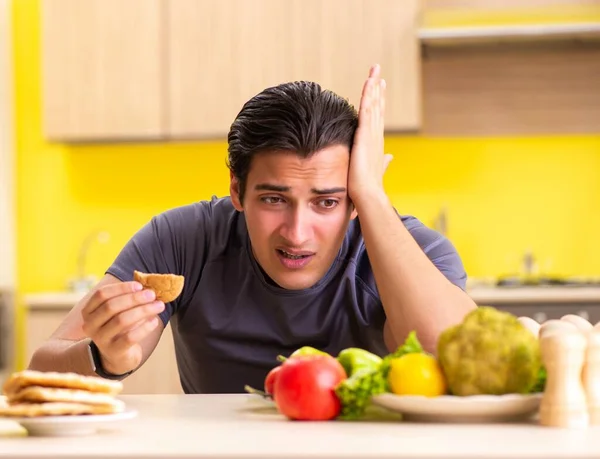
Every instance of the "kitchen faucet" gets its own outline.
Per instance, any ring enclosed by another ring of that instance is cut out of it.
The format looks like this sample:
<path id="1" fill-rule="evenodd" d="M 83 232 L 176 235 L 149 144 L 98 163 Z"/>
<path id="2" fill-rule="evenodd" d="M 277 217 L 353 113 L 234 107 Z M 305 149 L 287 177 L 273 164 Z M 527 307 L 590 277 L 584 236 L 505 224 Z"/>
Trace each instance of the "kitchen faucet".
<path id="1" fill-rule="evenodd" d="M 86 275 L 86 265 L 89 251 L 94 242 L 105 243 L 111 238 L 108 232 L 103 230 L 95 230 L 87 235 L 84 239 L 80 247 L 77 260 L 77 276 L 69 281 L 69 289 L 76 292 L 87 292 L 97 282 L 97 278 L 92 275 Z"/>
<path id="2" fill-rule="evenodd" d="M 522 270 L 525 277 L 529 279 L 537 275 L 538 273 L 537 264 L 536 259 L 531 250 L 527 250 L 523 256 L 522 263 Z"/>

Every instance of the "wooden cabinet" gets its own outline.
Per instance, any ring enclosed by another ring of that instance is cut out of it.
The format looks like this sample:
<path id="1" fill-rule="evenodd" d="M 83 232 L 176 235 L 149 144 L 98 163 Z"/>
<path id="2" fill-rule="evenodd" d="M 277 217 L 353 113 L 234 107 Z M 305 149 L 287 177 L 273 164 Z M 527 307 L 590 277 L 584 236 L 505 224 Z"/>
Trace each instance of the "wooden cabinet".
<path id="1" fill-rule="evenodd" d="M 425 115 L 422 131 L 427 136 L 521 136 L 597 134 L 600 129 L 600 46 L 584 46 L 575 42 L 556 45 L 534 44 L 511 46 L 487 46 L 443 47 L 430 49 L 423 63 L 423 82 L 426 89 L 423 99 L 423 107 Z"/>
<path id="2" fill-rule="evenodd" d="M 172 334 L 170 325 L 168 325 L 153 353 L 141 368 L 123 381 L 124 387 L 123 394 L 160 394 L 183 393 L 179 379 Z M 26 328 L 26 364 L 28 364 L 34 351 L 52 334 L 63 320 L 72 305 L 58 297 L 54 303 L 46 295 L 39 297 L 33 295 L 29 296 L 31 304 L 27 305 Z"/>
<path id="3" fill-rule="evenodd" d="M 417 33 L 419 0 L 233 0 L 42 0 L 43 48 L 43 85 L 44 125 L 47 138 L 65 141 L 114 141 L 132 139 L 186 139 L 225 138 L 233 120 L 246 101 L 266 87 L 293 80 L 313 80 L 347 98 L 358 108 L 363 83 L 372 64 L 380 62 L 387 82 L 386 128 L 390 131 L 416 130 L 420 124 L 420 59 Z"/>
<path id="4" fill-rule="evenodd" d="M 164 114 L 162 85 L 164 80 L 162 49 L 165 34 L 161 0 L 41 0 L 43 122 L 45 137 L 54 140 L 85 141 L 100 141 L 122 139 L 148 139 L 161 137 L 163 133 L 162 119 Z"/>
<path id="5" fill-rule="evenodd" d="M 358 108 L 363 85 L 372 64 L 380 63 L 387 82 L 386 128 L 393 131 L 418 129 L 420 122 L 419 46 L 417 36 L 418 0 L 285 0 L 219 0 L 169 0 L 168 66 L 170 73 L 167 96 L 169 103 L 168 130 L 170 137 L 222 137 L 245 102 L 263 89 L 285 81 L 312 80 L 348 99 Z"/>

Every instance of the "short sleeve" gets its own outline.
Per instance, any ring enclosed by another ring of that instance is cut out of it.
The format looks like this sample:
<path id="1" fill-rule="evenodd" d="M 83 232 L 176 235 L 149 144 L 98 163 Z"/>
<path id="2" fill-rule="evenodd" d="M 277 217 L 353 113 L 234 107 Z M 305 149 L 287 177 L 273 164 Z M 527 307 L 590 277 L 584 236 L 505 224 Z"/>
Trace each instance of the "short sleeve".
<path id="1" fill-rule="evenodd" d="M 205 237 L 204 212 L 202 205 L 198 204 L 171 209 L 154 217 L 146 224 L 127 242 L 106 272 L 116 277 L 122 281 L 132 281 L 134 270 L 148 273 L 175 274 L 184 276 L 186 280 L 182 294 L 174 301 L 165 305 L 165 310 L 159 315 L 165 326 L 170 318 L 185 301 L 189 296 L 189 279 L 193 277 L 194 271 L 202 268 L 207 241 Z"/>

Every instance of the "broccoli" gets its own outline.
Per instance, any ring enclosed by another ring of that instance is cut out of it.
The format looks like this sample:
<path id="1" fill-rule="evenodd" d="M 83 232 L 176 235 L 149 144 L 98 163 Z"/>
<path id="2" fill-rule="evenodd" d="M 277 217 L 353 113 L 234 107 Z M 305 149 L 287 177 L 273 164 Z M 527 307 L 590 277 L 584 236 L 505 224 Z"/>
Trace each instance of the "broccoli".
<path id="1" fill-rule="evenodd" d="M 446 377 L 450 393 L 461 396 L 484 394 L 497 395 L 512 393 L 529 393 L 535 390 L 535 384 L 541 384 L 543 379 L 540 347 L 538 340 L 514 315 L 486 306 L 481 306 L 467 315 L 462 322 L 443 331 L 438 342 L 438 359 Z"/>

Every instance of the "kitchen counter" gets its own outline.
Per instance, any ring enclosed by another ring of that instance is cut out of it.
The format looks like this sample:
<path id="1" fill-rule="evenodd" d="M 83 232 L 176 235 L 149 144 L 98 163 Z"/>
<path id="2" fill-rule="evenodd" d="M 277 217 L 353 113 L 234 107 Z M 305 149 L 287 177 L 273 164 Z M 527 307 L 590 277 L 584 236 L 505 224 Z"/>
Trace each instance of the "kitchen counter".
<path id="1" fill-rule="evenodd" d="M 600 287 L 575 286 L 577 287 L 551 286 L 525 287 L 488 287 L 478 286 L 468 289 L 468 293 L 475 302 L 480 305 L 492 304 L 531 303 L 600 303 Z"/>
<path id="2" fill-rule="evenodd" d="M 468 289 L 468 293 L 478 305 L 506 303 L 507 304 L 516 303 L 600 303 L 600 287 L 574 287 L 552 286 L 528 287 L 491 287 L 478 286 Z M 70 309 L 86 294 L 82 292 L 44 292 L 24 295 L 23 300 L 24 305 L 29 308 L 65 308 Z"/>
<path id="3" fill-rule="evenodd" d="M 393 421 L 361 422 L 297 422 L 287 420 L 258 398 L 247 395 L 130 395 L 120 397 L 130 407 L 138 410 L 138 417 L 112 425 L 111 430 L 86 436 L 64 437 L 0 437 L 0 457 L 15 459 L 54 457 L 69 458 L 104 457 L 135 459 L 149 458 L 308 459 L 382 458 L 413 459 L 459 459 L 525 459 L 600 458 L 600 427 L 581 430 L 558 429 L 539 426 L 535 421 L 521 424 L 422 424 Z"/>
<path id="4" fill-rule="evenodd" d="M 24 305 L 29 309 L 44 308 L 65 308 L 70 309 L 80 300 L 85 296 L 85 292 L 70 292 L 66 291 L 64 292 L 45 292 L 25 294 L 22 299 Z"/>

